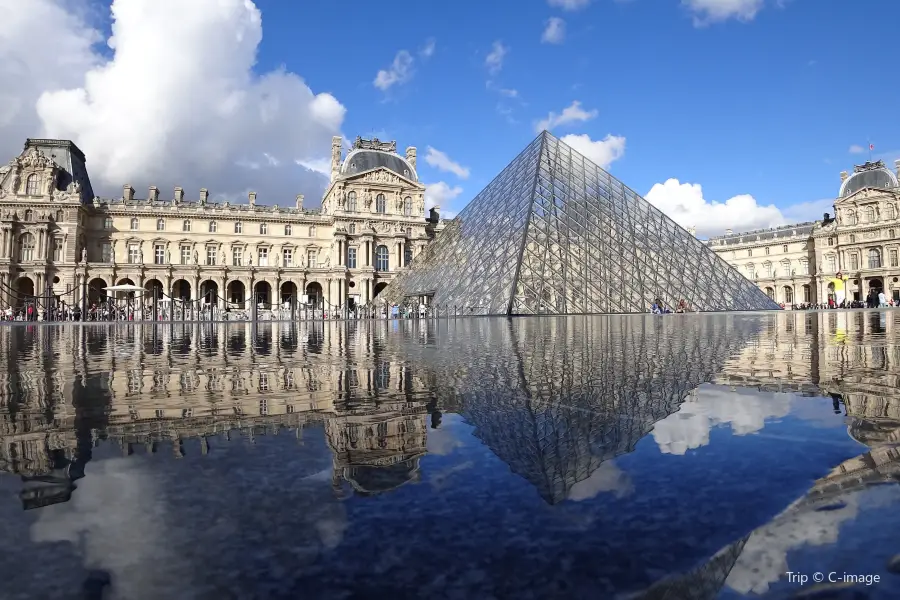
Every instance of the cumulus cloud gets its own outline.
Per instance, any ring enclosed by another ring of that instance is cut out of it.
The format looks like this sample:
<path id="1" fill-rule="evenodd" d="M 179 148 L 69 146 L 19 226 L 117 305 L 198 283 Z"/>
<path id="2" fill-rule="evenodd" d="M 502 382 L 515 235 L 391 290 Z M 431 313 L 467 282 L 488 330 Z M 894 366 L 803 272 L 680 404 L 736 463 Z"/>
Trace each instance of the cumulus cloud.
<path id="1" fill-rule="evenodd" d="M 568 492 L 567 499 L 577 502 L 592 499 L 601 493 L 610 492 L 614 493 L 616 497 L 624 497 L 630 495 L 634 489 L 632 481 L 628 474 L 620 470 L 613 460 L 602 463 L 588 478 L 574 484 Z"/>
<path id="2" fill-rule="evenodd" d="M 721 202 L 705 200 L 701 184 L 681 183 L 678 179 L 670 178 L 664 183 L 656 183 L 645 196 L 646 199 L 681 226 L 686 228 L 695 227 L 699 236 L 721 235 L 725 229 L 740 231 L 764 228 L 785 224 L 786 220 L 781 210 L 773 205 L 761 205 L 749 194 L 738 195 Z"/>
<path id="3" fill-rule="evenodd" d="M 548 5 L 555 8 L 559 8 L 563 10 L 572 11 L 580 10 L 587 7 L 591 2 L 591 0 L 548 0 Z"/>
<path id="4" fill-rule="evenodd" d="M 744 21 L 751 21 L 764 6 L 765 0 L 682 0 L 682 5 L 688 9 L 693 16 L 695 26 L 701 26 L 733 19 Z"/>
<path id="5" fill-rule="evenodd" d="M 565 40 L 566 32 L 566 24 L 564 20 L 558 17 L 552 17 L 546 21 L 544 30 L 541 37 L 542 43 L 556 44 L 560 44 Z"/>
<path id="6" fill-rule="evenodd" d="M 710 430 L 720 426 L 730 426 L 734 435 L 748 435 L 762 430 L 767 420 L 787 416 L 791 407 L 791 395 L 780 393 L 734 392 L 723 386 L 702 386 L 680 406 L 680 410 L 654 425 L 653 437 L 661 452 L 665 454 L 684 455 L 687 451 L 708 445 Z"/>
<path id="7" fill-rule="evenodd" d="M 406 50 L 400 50 L 396 55 L 391 65 L 386 69 L 379 70 L 373 83 L 374 86 L 383 91 L 387 91 L 392 86 L 405 83 L 411 79 L 413 72 L 413 64 L 414 60 L 411 54 Z"/>
<path id="8" fill-rule="evenodd" d="M 427 184 L 425 193 L 426 209 L 429 209 L 435 206 L 445 208 L 464 191 L 460 186 L 451 186 L 445 182 L 440 181 L 435 183 Z M 445 217 L 449 218 L 452 213 L 442 210 L 441 214 Z"/>
<path id="9" fill-rule="evenodd" d="M 612 162 L 624 156 L 626 142 L 626 138 L 621 136 L 609 135 L 600 140 L 592 140 L 588 134 L 570 134 L 562 137 L 561 141 L 569 146 L 603 169 L 608 170 Z"/>
<path id="10" fill-rule="evenodd" d="M 181 185 L 188 190 L 208 187 L 217 196 L 240 197 L 250 188 L 258 192 L 261 202 L 288 204 L 298 191 L 312 196 L 322 191 L 328 180 L 298 164 L 318 161 L 329 154 L 331 136 L 339 133 L 346 109 L 331 93 L 314 93 L 300 76 L 280 69 L 257 75 L 252 71 L 262 34 L 262 14 L 250 0 L 113 0 L 111 7 L 110 59 L 93 50 L 101 35 L 59 2 L 0 0 L 5 17 L 0 27 L 0 69 L 20 73 L 15 79 L 25 83 L 7 88 L 0 98 L 0 130 L 7 154 L 17 154 L 25 137 L 55 137 L 74 140 L 86 154 L 94 188 L 104 195 L 117 195 L 123 184 L 171 186 Z M 30 32 L 47 29 L 58 32 L 36 47 L 28 38 Z"/>
<path id="11" fill-rule="evenodd" d="M 430 146 L 428 146 L 426 155 L 424 159 L 427 164 L 444 172 L 450 172 L 462 179 L 468 179 L 470 172 L 469 168 L 465 167 L 454 161 L 445 153 L 438 150 Z"/>
<path id="12" fill-rule="evenodd" d="M 485 66 L 491 75 L 497 75 L 503 68 L 506 56 L 509 51 L 509 47 L 504 45 L 500 40 L 493 42 L 491 51 L 486 57 L 485 62 Z"/>
<path id="13" fill-rule="evenodd" d="M 580 122 L 585 122 L 594 118 L 599 114 L 596 109 L 588 111 L 584 110 L 580 101 L 574 100 L 571 105 L 565 108 L 558 114 L 551 111 L 546 118 L 539 121 L 535 124 L 535 131 L 538 133 L 544 130 L 551 130 L 556 127 L 568 124 Z"/>

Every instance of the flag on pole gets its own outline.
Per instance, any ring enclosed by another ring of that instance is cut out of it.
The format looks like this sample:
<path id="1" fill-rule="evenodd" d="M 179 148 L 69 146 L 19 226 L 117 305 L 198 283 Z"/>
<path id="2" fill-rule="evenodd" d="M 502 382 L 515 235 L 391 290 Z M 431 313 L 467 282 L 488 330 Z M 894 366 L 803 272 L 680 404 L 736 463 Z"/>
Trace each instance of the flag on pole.
<path id="1" fill-rule="evenodd" d="M 869 147 L 869 151 L 874 150 L 874 144 L 871 144 L 870 142 Z"/>

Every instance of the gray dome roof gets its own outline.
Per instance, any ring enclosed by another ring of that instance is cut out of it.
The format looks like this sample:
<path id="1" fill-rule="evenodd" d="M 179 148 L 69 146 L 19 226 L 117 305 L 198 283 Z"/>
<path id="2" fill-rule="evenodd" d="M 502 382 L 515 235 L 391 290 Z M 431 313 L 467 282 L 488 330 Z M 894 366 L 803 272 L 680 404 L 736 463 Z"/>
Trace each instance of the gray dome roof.
<path id="1" fill-rule="evenodd" d="M 341 175 L 349 176 L 364 172 L 381 167 L 387 168 L 400 176 L 415 182 L 418 181 L 416 172 L 406 160 L 398 155 L 378 150 L 362 149 L 355 149 L 348 154 L 341 168 Z"/>
<path id="2" fill-rule="evenodd" d="M 855 167 L 854 172 L 843 182 L 840 190 L 839 197 L 846 197 L 864 188 L 894 188 L 899 187 L 897 176 L 887 168 L 881 160 L 874 162 L 868 162 L 861 166 Z"/>

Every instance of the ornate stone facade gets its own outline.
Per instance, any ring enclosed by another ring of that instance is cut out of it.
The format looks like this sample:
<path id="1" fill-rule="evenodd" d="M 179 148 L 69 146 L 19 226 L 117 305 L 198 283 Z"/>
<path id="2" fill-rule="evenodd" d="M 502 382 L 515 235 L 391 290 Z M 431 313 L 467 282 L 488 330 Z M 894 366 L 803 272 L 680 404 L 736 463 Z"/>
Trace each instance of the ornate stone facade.
<path id="1" fill-rule="evenodd" d="M 871 289 L 884 290 L 887 297 L 900 303 L 900 182 L 900 161 L 895 161 L 896 173 L 892 172 L 879 160 L 855 167 L 853 174 L 841 173 L 842 184 L 834 206 L 834 219 L 828 213 L 819 221 L 735 234 L 731 231 L 709 240 L 710 247 L 777 301 L 786 305 L 806 303 L 824 304 L 830 300 L 864 301 Z"/>
<path id="2" fill-rule="evenodd" d="M 247 309 L 254 297 L 263 307 L 299 300 L 304 293 L 315 307 L 334 308 L 369 304 L 384 287 L 421 252 L 441 225 L 435 208 L 426 216 L 423 184 L 417 178 L 415 148 L 408 148 L 404 157 L 396 154 L 396 144 L 358 139 L 342 161 L 342 138 L 332 139 L 331 180 L 319 208 L 306 208 L 301 194 L 288 205 L 258 205 L 256 192 L 250 192 L 247 203 L 214 202 L 207 188 L 190 200 L 179 186 L 168 199 L 153 185 L 144 199 L 137 199 L 133 186 L 125 185 L 120 199 L 94 197 L 83 154 L 71 141 L 28 139 L 22 154 L 0 169 L 0 302 L 5 306 L 21 305 L 28 296 L 58 296 L 68 304 L 99 301 L 105 287 L 132 284 L 149 291 L 139 297 L 188 299 L 234 309 Z"/>

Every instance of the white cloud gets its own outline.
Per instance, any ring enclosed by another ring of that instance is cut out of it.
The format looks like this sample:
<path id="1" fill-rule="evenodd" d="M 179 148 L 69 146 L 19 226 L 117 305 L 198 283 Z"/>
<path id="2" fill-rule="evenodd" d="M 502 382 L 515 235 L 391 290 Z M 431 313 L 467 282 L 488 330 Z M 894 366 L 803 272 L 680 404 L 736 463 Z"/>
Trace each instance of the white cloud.
<path id="1" fill-rule="evenodd" d="M 426 42 L 425 46 L 419 51 L 420 56 L 424 59 L 430 58 L 433 55 L 436 48 L 436 40 L 433 38 L 429 38 Z"/>
<path id="2" fill-rule="evenodd" d="M 498 88 L 498 93 L 505 97 L 510 98 L 518 98 L 519 94 L 518 90 L 510 88 Z"/>
<path id="3" fill-rule="evenodd" d="M 701 184 L 681 183 L 678 179 L 670 178 L 663 184 L 655 184 L 644 197 L 682 227 L 696 227 L 698 236 L 720 235 L 727 229 L 742 231 L 764 228 L 785 224 L 786 220 L 781 210 L 773 205 L 762 206 L 749 194 L 737 195 L 723 202 L 709 201 L 704 198 Z"/>
<path id="4" fill-rule="evenodd" d="M 551 130 L 558 126 L 579 122 L 584 122 L 595 118 L 598 114 L 597 109 L 586 111 L 582 108 L 581 102 L 576 100 L 569 106 L 564 108 L 562 112 L 558 114 L 551 111 L 546 118 L 537 122 L 534 130 L 538 133 L 544 130 Z"/>
<path id="5" fill-rule="evenodd" d="M 459 186 L 449 186 L 446 182 L 440 181 L 432 184 L 426 184 L 425 199 L 427 209 L 437 206 L 437 207 L 446 208 L 448 204 L 460 195 L 464 190 Z M 449 217 L 450 214 L 443 210 L 440 213 L 445 217 Z"/>
<path id="6" fill-rule="evenodd" d="M 565 40 L 566 32 L 566 24 L 564 20 L 558 17 L 551 17 L 546 23 L 541 38 L 542 43 L 560 44 Z"/>
<path id="7" fill-rule="evenodd" d="M 732 19 L 743 21 L 751 21 L 764 6 L 765 0 L 682 0 L 682 4 L 694 15 L 694 23 L 696 27 Z"/>
<path id="8" fill-rule="evenodd" d="M 449 158 L 447 154 L 428 145 L 426 155 L 424 159 L 427 164 L 444 172 L 450 172 L 462 179 L 468 179 L 470 172 L 469 168 L 463 166 Z"/>
<path id="9" fill-rule="evenodd" d="M 591 0 L 548 0 L 548 5 L 555 8 L 559 8 L 563 10 L 572 11 L 580 10 L 588 6 L 591 2 Z"/>
<path id="10" fill-rule="evenodd" d="M 861 154 L 865 152 L 865 148 L 859 145 L 851 145 L 848 151 L 849 153 L 856 154 Z"/>
<path id="11" fill-rule="evenodd" d="M 612 459 L 603 463 L 587 478 L 574 484 L 570 489 L 566 499 L 578 502 L 591 499 L 604 492 L 613 492 L 616 497 L 624 497 L 630 495 L 634 490 L 632 481 L 628 474 L 620 470 Z"/>
<path id="12" fill-rule="evenodd" d="M 588 134 L 571 134 L 561 137 L 561 141 L 569 146 L 603 169 L 609 169 L 611 163 L 625 155 L 626 138 L 621 136 L 608 135 L 601 140 L 592 140 Z"/>
<path id="13" fill-rule="evenodd" d="M 509 51 L 509 47 L 503 45 L 500 40 L 493 42 L 491 53 L 490 51 L 485 60 L 485 66 L 491 75 L 495 75 L 501 71 L 504 64 L 505 58 Z"/>
<path id="14" fill-rule="evenodd" d="M 374 86 L 383 91 L 387 91 L 392 86 L 405 83 L 412 77 L 414 60 L 411 54 L 406 50 L 401 50 L 396 54 L 392 63 L 388 69 L 379 70 L 373 83 Z"/>
<path id="15" fill-rule="evenodd" d="M 763 429 L 767 420 L 787 416 L 791 407 L 791 395 L 779 393 L 733 392 L 722 386 L 700 386 L 681 406 L 678 411 L 655 424 L 652 436 L 663 454 L 684 455 L 687 451 L 709 445 L 709 433 L 714 427 L 729 425 L 734 435 L 740 436 L 755 433 Z"/>
<path id="16" fill-rule="evenodd" d="M 320 175 L 297 167 L 296 160 L 316 160 L 329 154 L 331 136 L 339 133 L 346 110 L 330 93 L 315 94 L 299 76 L 281 69 L 257 75 L 252 71 L 263 32 L 260 10 L 248 0 L 114 0 L 111 7 L 111 60 L 91 51 L 100 34 L 50 0 L 0 0 L 5 19 L 0 24 L 0 70 L 19 72 L 18 85 L 9 87 L 0 104 L 0 114 L 17 114 L 11 119 L 0 118 L 0 139 L 6 140 L 5 153 L 18 153 L 25 136 L 73 139 L 86 154 L 95 191 L 116 195 L 123 184 L 183 186 L 188 190 L 206 187 L 225 196 L 242 197 L 248 188 L 259 192 L 260 202 L 284 203 L 299 191 L 311 195 L 321 191 L 326 182 Z M 36 47 L 28 37 L 37 29 L 57 32 Z M 260 165 L 260 170 L 242 168 L 241 164 Z"/>

